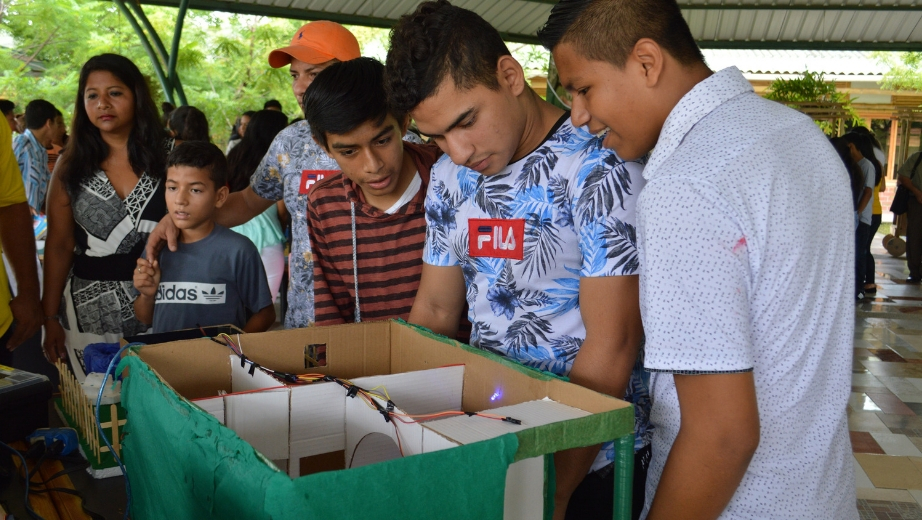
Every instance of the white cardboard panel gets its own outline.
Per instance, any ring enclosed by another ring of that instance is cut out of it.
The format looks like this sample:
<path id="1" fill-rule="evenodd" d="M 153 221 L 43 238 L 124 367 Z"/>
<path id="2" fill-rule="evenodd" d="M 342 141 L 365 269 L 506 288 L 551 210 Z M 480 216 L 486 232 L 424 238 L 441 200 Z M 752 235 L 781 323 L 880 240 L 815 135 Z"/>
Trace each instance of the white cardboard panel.
<path id="1" fill-rule="evenodd" d="M 316 383 L 308 385 L 292 387 L 290 397 L 290 428 L 289 439 L 291 460 L 299 460 L 304 457 L 343 450 L 345 446 L 345 389 L 334 383 Z M 290 476 L 296 477 L 300 475 L 291 473 L 301 471 L 295 464 L 290 464 Z"/>
<path id="2" fill-rule="evenodd" d="M 232 392 L 238 392 L 277 387 L 283 384 L 271 376 L 259 370 L 255 370 L 252 376 L 248 373 L 251 365 L 247 364 L 241 368 L 240 359 L 235 355 L 230 355 Z"/>
<path id="3" fill-rule="evenodd" d="M 399 433 L 399 442 L 404 456 L 416 455 L 422 453 L 422 427 L 417 423 L 406 424 L 396 421 L 386 422 L 381 414 L 375 409 L 370 408 L 359 396 L 354 398 L 346 398 L 346 421 L 345 425 L 346 435 L 345 460 L 346 468 L 350 467 L 350 461 L 357 445 L 367 434 L 375 432 L 387 435 L 398 443 L 397 431 Z M 397 408 L 395 413 L 404 413 L 401 409 Z"/>
<path id="4" fill-rule="evenodd" d="M 430 429 L 423 427 L 423 452 L 426 453 L 447 449 L 459 446 L 459 444 L 446 438 Z"/>
<path id="5" fill-rule="evenodd" d="M 461 444 L 467 444 L 500 436 L 504 434 L 553 423 L 588 416 L 588 412 L 546 399 L 533 401 L 484 411 L 486 413 L 511 417 L 521 421 L 522 425 L 476 416 L 458 416 L 426 422 L 425 427 Z"/>
<path id="6" fill-rule="evenodd" d="M 223 397 L 216 397 L 210 398 L 195 400 L 192 402 L 208 413 L 216 418 L 220 423 L 225 424 L 225 405 Z"/>
<path id="7" fill-rule="evenodd" d="M 266 457 L 272 460 L 289 459 L 289 392 L 286 388 L 252 393 L 225 396 L 226 425 Z"/>
<path id="8" fill-rule="evenodd" d="M 545 478 L 544 457 L 541 456 L 522 460 L 510 465 L 507 471 L 504 501 L 504 520 L 530 520 L 544 518 L 544 490 Z"/>
<path id="9" fill-rule="evenodd" d="M 427 370 L 388 375 L 364 377 L 352 380 L 353 383 L 366 390 L 381 386 L 385 387 L 392 401 L 410 414 L 424 414 L 461 409 L 463 384 L 464 366 L 458 365 Z"/>

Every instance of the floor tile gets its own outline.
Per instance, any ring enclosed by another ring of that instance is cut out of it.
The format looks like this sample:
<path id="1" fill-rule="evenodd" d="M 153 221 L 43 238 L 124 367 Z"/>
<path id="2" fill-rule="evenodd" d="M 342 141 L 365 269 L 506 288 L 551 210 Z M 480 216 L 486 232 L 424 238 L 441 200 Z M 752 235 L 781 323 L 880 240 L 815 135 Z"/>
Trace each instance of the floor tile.
<path id="1" fill-rule="evenodd" d="M 922 416 L 922 403 L 905 403 L 907 406 L 915 412 L 917 416 Z"/>
<path id="2" fill-rule="evenodd" d="M 891 429 L 895 428 L 906 429 L 922 429 L 922 416 L 914 416 L 880 413 L 879 413 L 877 415 L 886 426 Z"/>
<path id="3" fill-rule="evenodd" d="M 869 373 L 867 374 L 852 374 L 852 386 L 873 387 L 885 387 L 884 383 L 880 381 L 877 377 Z"/>
<path id="4" fill-rule="evenodd" d="M 857 498 L 860 500 L 874 500 L 891 501 L 906 502 L 916 504 L 915 500 L 907 490 L 903 489 L 891 489 L 869 488 L 857 488 Z"/>
<path id="5" fill-rule="evenodd" d="M 889 429 L 876 413 L 872 412 L 854 412 L 848 416 L 849 430 L 853 431 L 878 432 L 890 433 Z"/>
<path id="6" fill-rule="evenodd" d="M 884 413 L 906 415 L 914 415 L 916 414 L 897 397 L 888 391 L 886 393 L 882 392 L 878 393 L 870 393 L 866 394 Z"/>
<path id="7" fill-rule="evenodd" d="M 905 359 L 893 350 L 889 349 L 874 349 L 870 351 L 872 354 L 880 359 L 880 361 L 887 362 L 905 362 Z"/>
<path id="8" fill-rule="evenodd" d="M 922 507 L 918 503 L 914 503 L 902 501 L 878 500 L 867 500 L 859 498 L 857 505 L 860 520 L 922 520 Z"/>
<path id="9" fill-rule="evenodd" d="M 916 364 L 906 363 L 895 363 L 880 361 L 864 360 L 859 362 L 872 374 L 876 376 L 903 377 L 918 378 L 922 378 L 922 367 Z"/>
<path id="10" fill-rule="evenodd" d="M 856 484 L 856 488 L 874 488 L 873 484 L 857 460 L 853 458 L 853 462 L 855 477 Z"/>
<path id="11" fill-rule="evenodd" d="M 850 434 L 853 453 L 860 453 L 885 454 L 885 452 L 869 432 L 862 432 L 852 431 Z"/>
<path id="12" fill-rule="evenodd" d="M 909 457 L 901 456 L 879 455 L 858 453 L 854 455 L 870 480 L 876 488 L 885 488 L 898 490 L 917 489 L 922 489 L 922 473 Z"/>
<path id="13" fill-rule="evenodd" d="M 849 406 L 854 412 L 867 411 L 878 412 L 882 411 L 880 407 L 864 393 L 856 392 L 852 392 L 849 399 Z"/>
<path id="14" fill-rule="evenodd" d="M 918 457 L 922 458 L 922 452 L 908 439 L 906 435 L 890 434 L 878 432 L 869 433 L 887 455 L 902 456 Z"/>

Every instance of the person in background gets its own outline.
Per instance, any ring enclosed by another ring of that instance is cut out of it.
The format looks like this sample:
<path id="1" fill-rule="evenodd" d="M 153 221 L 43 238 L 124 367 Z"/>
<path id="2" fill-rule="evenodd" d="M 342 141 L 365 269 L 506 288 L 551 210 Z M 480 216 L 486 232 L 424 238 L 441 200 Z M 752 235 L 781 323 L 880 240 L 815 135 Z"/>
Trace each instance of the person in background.
<path id="1" fill-rule="evenodd" d="M 253 111 L 246 111 L 238 117 L 232 130 L 232 132 L 225 151 L 226 156 L 238 144 L 245 134 L 252 117 L 256 113 Z"/>
<path id="2" fill-rule="evenodd" d="M 905 281 L 909 284 L 917 284 L 922 283 L 922 166 L 921 152 L 917 151 L 911 155 L 900 167 L 897 172 L 899 185 L 904 186 L 910 191 L 911 195 L 908 200 L 906 242 L 906 251 L 907 267 L 909 271 L 909 276 Z"/>
<path id="3" fill-rule="evenodd" d="M 562 84 L 571 95 L 573 123 L 608 128 L 603 144 L 627 160 L 649 156 L 643 174 L 646 182 L 637 205 L 637 241 L 641 268 L 640 304 L 646 341 L 644 367 L 649 372 L 652 401 L 653 446 L 643 518 L 648 520 L 790 518 L 857 520 L 855 480 L 847 414 L 854 342 L 854 219 L 846 170 L 828 140 L 808 116 L 759 96 L 737 67 L 710 71 L 676 0 L 560 0 L 537 36 L 554 57 Z"/>
<path id="4" fill-rule="evenodd" d="M 279 101 L 274 99 L 270 99 L 264 103 L 263 110 L 273 110 L 281 112 L 283 111 L 283 107 Z M 300 100 L 299 103 L 300 105 Z"/>
<path id="5" fill-rule="evenodd" d="M 0 110 L 6 119 L 11 132 L 18 132 L 18 125 L 16 120 L 15 107 L 15 103 L 6 99 L 0 99 Z"/>
<path id="6" fill-rule="evenodd" d="M 133 275 L 137 259 L 143 251 L 149 232 L 166 213 L 163 185 L 165 166 L 164 132 L 145 78 L 134 63 L 119 54 L 102 54 L 89 59 L 80 71 L 70 140 L 53 174 L 47 201 L 48 234 L 45 249 L 43 309 L 45 324 L 44 351 L 50 362 L 68 357 L 78 380 L 84 380 L 83 348 L 92 343 L 117 343 L 121 337 L 139 334 L 149 328 L 135 317 L 131 296 Z"/>
<path id="7" fill-rule="evenodd" d="M 210 142 L 209 126 L 205 114 L 195 107 L 186 105 L 178 108 L 171 113 L 168 127 L 172 135 L 174 147 L 184 141 L 199 141 Z"/>
<path id="8" fill-rule="evenodd" d="M 40 288 L 36 264 L 36 249 L 30 212 L 21 176 L 13 153 L 11 140 L 12 132 L 10 125 L 0 124 L 0 251 L 7 259 L 13 271 L 8 274 L 4 265 L 0 260 L 0 365 L 13 366 L 13 351 L 38 332 L 42 323 L 41 317 Z M 16 283 L 17 293 L 14 298 L 10 291 L 10 273 Z"/>
<path id="9" fill-rule="evenodd" d="M 54 139 L 60 134 L 59 123 L 63 124 L 61 113 L 48 101 L 38 99 L 29 102 L 25 111 L 27 129 L 13 140 L 13 148 L 21 173 L 32 215 L 41 215 L 45 213 L 45 199 L 51 174 L 48 165 L 49 160 L 47 150 L 51 148 Z"/>
<path id="10" fill-rule="evenodd" d="M 253 116 L 248 121 L 249 126 L 244 126 L 245 130 L 239 145 L 233 148 L 228 156 L 230 193 L 235 193 L 246 189 L 249 185 L 250 179 L 278 133 L 287 126 L 287 117 L 279 111 L 263 110 L 256 112 L 249 112 Z M 272 302 L 276 301 L 284 272 L 284 247 L 285 237 L 279 218 L 279 206 L 285 207 L 281 201 L 271 205 L 262 213 L 245 223 L 230 229 L 249 238 L 255 245 L 262 259 L 272 296 Z"/>
<path id="11" fill-rule="evenodd" d="M 67 126 L 64 120 L 63 116 L 60 116 L 58 125 L 59 131 L 53 139 L 52 142 L 52 148 L 48 150 L 48 165 L 49 171 L 53 173 L 54 169 L 62 151 L 68 140 L 67 130 Z"/>
<path id="12" fill-rule="evenodd" d="M 168 102 L 161 102 L 161 111 L 162 115 L 161 120 L 163 128 L 168 131 L 170 115 L 174 111 L 176 107 L 172 103 Z"/>
<path id="13" fill-rule="evenodd" d="M 852 129 L 851 132 L 866 136 L 872 144 L 873 155 L 879 164 L 882 174 L 874 188 L 872 199 L 872 215 L 866 251 L 864 285 L 864 295 L 873 295 L 877 293 L 875 260 L 871 251 L 871 246 L 882 222 L 883 209 L 879 195 L 887 190 L 886 174 L 887 170 L 887 156 L 883 151 L 877 137 L 867 127 L 859 126 Z"/>
<path id="14" fill-rule="evenodd" d="M 163 251 L 160 257 L 151 261 L 145 257 L 138 258 L 134 275 L 134 308 L 139 320 L 152 325 L 153 333 L 227 324 L 233 325 L 247 332 L 266 332 L 275 321 L 275 312 L 262 263 L 255 247 L 248 239 L 213 222 L 214 213 L 225 201 L 228 194 L 227 161 L 218 146 L 202 141 L 186 141 L 174 149 L 167 158 L 166 197 L 168 215 L 180 231 L 180 248 L 176 251 Z"/>
<path id="15" fill-rule="evenodd" d="M 850 149 L 847 142 L 841 137 L 830 138 L 830 142 L 839 156 L 849 175 L 849 182 L 852 195 L 853 208 L 855 215 L 855 226 L 857 229 L 858 221 L 858 203 L 864 193 L 865 187 L 865 177 L 863 172 L 856 162 L 852 157 Z"/>
<path id="16" fill-rule="evenodd" d="M 873 208 L 871 204 L 874 188 L 882 179 L 882 167 L 874 155 L 871 141 L 868 136 L 853 132 L 845 134 L 843 138 L 849 148 L 852 158 L 858 165 L 863 174 L 865 181 L 865 188 L 858 203 L 859 222 L 856 232 L 856 300 L 864 299 L 864 291 L 869 247 L 873 235 L 871 235 L 872 213 Z"/>

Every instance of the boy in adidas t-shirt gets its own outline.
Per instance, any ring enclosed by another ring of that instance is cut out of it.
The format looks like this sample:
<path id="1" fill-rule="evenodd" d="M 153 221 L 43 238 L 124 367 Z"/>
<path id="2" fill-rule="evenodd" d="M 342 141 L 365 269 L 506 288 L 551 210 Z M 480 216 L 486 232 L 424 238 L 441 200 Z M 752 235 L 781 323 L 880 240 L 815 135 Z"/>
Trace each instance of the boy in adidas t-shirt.
<path id="1" fill-rule="evenodd" d="M 275 312 L 263 264 L 258 251 L 250 239 L 214 223 L 213 214 L 225 201 L 228 195 L 226 158 L 212 143 L 188 141 L 176 147 L 168 157 L 165 186 L 168 214 L 180 232 L 178 251 L 163 250 L 158 260 L 138 259 L 134 277 L 134 285 L 138 295 L 134 303 L 137 318 L 144 323 L 152 324 L 154 333 L 214 325 L 233 324 L 248 332 L 264 332 L 275 322 Z"/>
<path id="2" fill-rule="evenodd" d="M 420 286 L 408 321 L 452 337 L 466 301 L 472 326 L 471 345 L 568 378 L 573 382 L 635 403 L 637 502 L 642 505 L 644 471 L 649 458 L 648 399 L 639 352 L 643 339 L 638 290 L 638 263 L 634 235 L 634 204 L 643 184 L 641 162 L 626 162 L 602 147 L 601 129 L 575 128 L 566 112 L 544 101 L 527 85 L 521 65 L 513 58 L 498 32 L 477 14 L 442 1 L 421 3 L 414 12 L 403 17 L 392 30 L 385 77 L 389 106 L 411 115 L 422 134 L 430 137 L 447 154 L 433 166 L 425 203 L 427 235 Z M 613 498 L 612 445 L 608 442 L 600 451 L 599 446 L 564 451 L 555 455 L 556 483 L 554 518 L 612 518 Z"/>

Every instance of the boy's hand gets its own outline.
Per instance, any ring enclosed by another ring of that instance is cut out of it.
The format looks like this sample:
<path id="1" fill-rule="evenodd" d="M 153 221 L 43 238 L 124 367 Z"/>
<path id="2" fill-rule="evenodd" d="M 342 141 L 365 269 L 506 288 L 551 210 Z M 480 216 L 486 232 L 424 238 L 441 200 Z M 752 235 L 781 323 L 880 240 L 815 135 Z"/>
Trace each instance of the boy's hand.
<path id="1" fill-rule="evenodd" d="M 160 283 L 161 273 L 158 261 L 151 262 L 143 258 L 137 259 L 137 267 L 134 272 L 133 281 L 135 288 L 144 296 L 150 298 L 154 298 Z"/>

